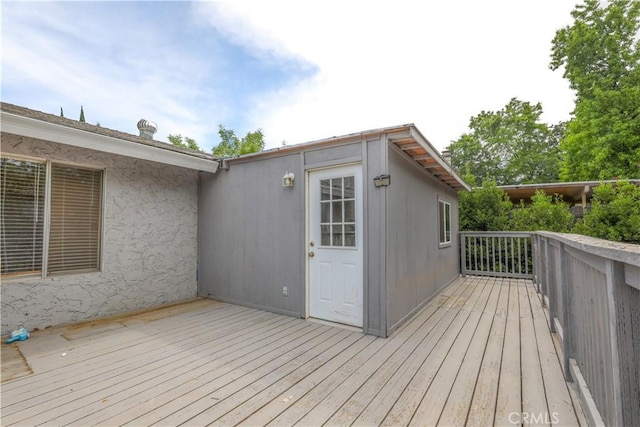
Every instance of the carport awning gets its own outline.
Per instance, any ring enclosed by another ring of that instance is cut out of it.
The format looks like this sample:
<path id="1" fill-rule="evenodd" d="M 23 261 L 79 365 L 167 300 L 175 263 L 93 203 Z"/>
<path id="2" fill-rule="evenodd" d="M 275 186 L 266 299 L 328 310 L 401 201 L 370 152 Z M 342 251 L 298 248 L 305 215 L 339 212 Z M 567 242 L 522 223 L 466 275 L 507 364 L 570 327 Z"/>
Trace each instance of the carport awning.
<path id="1" fill-rule="evenodd" d="M 406 131 L 395 134 L 389 133 L 389 141 L 397 147 L 402 152 L 409 157 L 428 173 L 438 180 L 456 190 L 470 190 L 470 188 L 455 172 L 450 164 L 445 161 L 440 154 L 416 128 L 412 126 Z"/>

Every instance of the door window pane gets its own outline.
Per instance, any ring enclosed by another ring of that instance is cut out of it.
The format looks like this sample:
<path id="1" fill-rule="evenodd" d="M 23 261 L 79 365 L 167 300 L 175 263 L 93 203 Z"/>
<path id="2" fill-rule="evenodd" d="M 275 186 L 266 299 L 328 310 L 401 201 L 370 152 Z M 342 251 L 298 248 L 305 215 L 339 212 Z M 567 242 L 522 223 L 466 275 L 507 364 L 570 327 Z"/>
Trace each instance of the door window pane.
<path id="1" fill-rule="evenodd" d="M 332 204 L 332 222 L 335 223 L 342 223 L 342 202 L 340 201 L 333 201 Z"/>
<path id="2" fill-rule="evenodd" d="M 331 225 L 321 225 L 321 245 L 325 246 L 329 246 L 331 245 L 330 226 Z"/>
<path id="3" fill-rule="evenodd" d="M 334 200 L 338 200 L 342 199 L 342 178 L 336 178 L 331 180 L 332 184 L 332 199 Z"/>
<path id="4" fill-rule="evenodd" d="M 322 202 L 320 206 L 321 206 L 321 220 L 320 218 L 321 223 L 330 223 L 330 202 Z"/>
<path id="5" fill-rule="evenodd" d="M 344 227 L 345 236 L 344 239 L 344 246 L 347 247 L 355 247 L 356 245 L 355 224 L 345 224 Z"/>
<path id="6" fill-rule="evenodd" d="M 332 236 L 332 246 L 343 246 L 343 226 L 341 225 L 333 225 L 332 228 L 333 233 Z"/>
<path id="7" fill-rule="evenodd" d="M 348 223 L 349 222 L 355 222 L 355 200 L 344 201 L 344 222 Z"/>
<path id="8" fill-rule="evenodd" d="M 330 180 L 321 180 L 321 200 L 329 200 L 330 198 Z"/>
<path id="9" fill-rule="evenodd" d="M 344 177 L 344 197 L 345 199 L 354 198 L 355 196 L 355 183 L 354 178 L 355 177 L 352 176 L 348 177 Z"/>
<path id="10" fill-rule="evenodd" d="M 320 181 L 321 190 L 320 205 L 320 223 L 321 245 L 335 247 L 356 247 L 355 200 L 355 176 L 348 176 L 339 178 L 325 179 Z"/>

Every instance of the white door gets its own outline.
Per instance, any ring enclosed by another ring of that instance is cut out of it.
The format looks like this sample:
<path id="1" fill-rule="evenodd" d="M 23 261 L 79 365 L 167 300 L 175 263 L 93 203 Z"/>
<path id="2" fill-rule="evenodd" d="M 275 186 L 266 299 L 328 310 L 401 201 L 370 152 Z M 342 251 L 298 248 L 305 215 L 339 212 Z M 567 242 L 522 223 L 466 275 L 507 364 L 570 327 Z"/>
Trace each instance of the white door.
<path id="1" fill-rule="evenodd" d="M 359 327 L 363 326 L 363 234 L 362 167 L 358 164 L 314 171 L 309 172 L 308 189 L 308 234 L 307 248 L 309 275 L 309 315 L 312 317 Z"/>

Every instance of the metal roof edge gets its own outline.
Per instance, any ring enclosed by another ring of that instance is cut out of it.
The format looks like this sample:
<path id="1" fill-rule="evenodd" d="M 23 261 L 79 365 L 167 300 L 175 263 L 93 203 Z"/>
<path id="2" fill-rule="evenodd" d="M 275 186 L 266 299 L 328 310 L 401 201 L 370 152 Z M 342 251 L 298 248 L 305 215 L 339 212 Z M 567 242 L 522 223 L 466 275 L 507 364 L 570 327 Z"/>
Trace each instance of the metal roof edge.
<path id="1" fill-rule="evenodd" d="M 254 153 L 247 154 L 237 157 L 225 159 L 231 163 L 238 161 L 247 161 L 265 157 L 278 156 L 314 148 L 318 148 L 346 142 L 350 140 L 356 141 L 364 137 L 407 130 L 414 126 L 413 124 L 406 124 L 373 129 L 326 138 L 274 148 Z"/>
<path id="2" fill-rule="evenodd" d="M 9 112 L 4 110 L 0 111 L 1 132 L 27 137 L 119 155 L 202 171 L 216 173 L 220 162 L 213 157 L 204 157 L 164 148 L 96 133 L 81 129 Z"/>

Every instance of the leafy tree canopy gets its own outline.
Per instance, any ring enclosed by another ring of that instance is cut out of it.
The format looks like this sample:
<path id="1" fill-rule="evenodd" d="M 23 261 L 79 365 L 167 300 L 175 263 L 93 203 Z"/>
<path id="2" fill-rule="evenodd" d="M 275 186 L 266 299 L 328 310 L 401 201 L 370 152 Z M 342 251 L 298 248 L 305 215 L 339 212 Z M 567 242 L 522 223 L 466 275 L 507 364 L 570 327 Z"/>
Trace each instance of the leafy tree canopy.
<path id="1" fill-rule="evenodd" d="M 540 121 L 540 117 L 543 111 L 540 104 L 533 104 L 513 98 L 504 108 L 498 111 L 483 111 L 478 115 L 471 118 L 469 126 L 470 132 L 463 135 L 446 148 L 451 152 L 453 166 L 466 176 L 473 175 L 472 185 L 487 180 L 495 181 L 499 185 L 547 182 L 557 181 L 559 170 L 558 141 L 562 130 L 562 125 L 550 126 Z"/>
<path id="2" fill-rule="evenodd" d="M 183 148 L 187 148 L 193 150 L 200 151 L 200 148 L 194 139 L 189 137 L 184 137 L 180 134 L 175 135 L 171 134 L 166 138 L 174 145 Z"/>
<path id="3" fill-rule="evenodd" d="M 81 122 L 86 122 L 84 112 L 83 107 L 81 104 L 81 108 L 79 120 Z"/>
<path id="4" fill-rule="evenodd" d="M 574 20 L 573 24 L 557 31 L 552 43 L 552 59 L 549 68 L 556 70 L 562 67 L 571 87 L 576 93 L 576 108 L 560 146 L 564 154 L 561 169 L 561 178 L 568 181 L 634 178 L 640 176 L 640 36 L 640 2 L 636 0 L 610 0 L 605 7 L 601 7 L 597 0 L 585 0 L 584 4 L 577 5 L 572 13 Z"/>
<path id="5" fill-rule="evenodd" d="M 219 157 L 226 158 L 236 157 L 242 155 L 262 151 L 265 145 L 264 139 L 264 135 L 261 129 L 258 129 L 252 132 L 248 132 L 243 138 L 238 138 L 233 130 L 227 129 L 222 125 L 219 125 L 219 133 L 221 140 L 220 144 L 212 149 L 213 154 Z"/>

